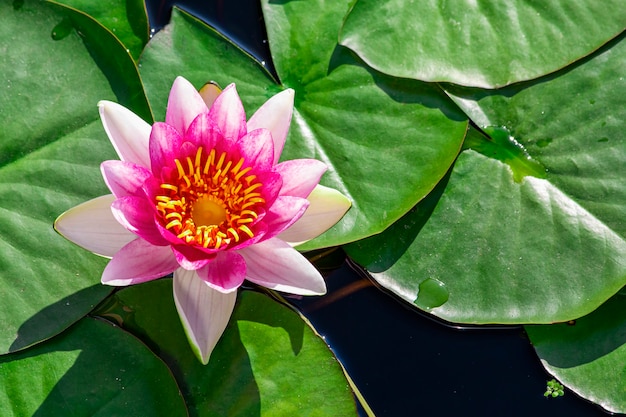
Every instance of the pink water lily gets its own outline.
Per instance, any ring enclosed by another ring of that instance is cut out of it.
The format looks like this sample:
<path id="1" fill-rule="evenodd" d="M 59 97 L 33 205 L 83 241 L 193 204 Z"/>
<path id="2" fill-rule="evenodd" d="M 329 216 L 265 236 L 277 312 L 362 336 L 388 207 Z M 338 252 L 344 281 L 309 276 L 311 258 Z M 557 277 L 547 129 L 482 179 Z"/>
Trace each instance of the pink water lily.
<path id="1" fill-rule="evenodd" d="M 185 78 L 177 77 L 170 92 L 165 121 L 150 126 L 128 109 L 106 100 L 98 104 L 104 128 L 121 160 L 103 161 L 101 168 L 104 179 L 112 194 L 96 198 L 71 209 L 56 220 L 55 227 L 66 238 L 95 253 L 112 258 L 101 276 L 104 284 L 122 286 L 141 283 L 173 273 L 173 290 L 175 303 L 194 353 L 206 364 L 233 311 L 237 289 L 245 279 L 272 289 L 303 295 L 325 294 L 325 283 L 320 274 L 292 245 L 309 240 L 324 232 L 341 218 L 350 206 L 350 201 L 337 191 L 317 184 L 327 167 L 315 159 L 301 159 L 278 162 L 284 145 L 292 115 L 294 92 L 290 88 L 269 99 L 247 122 L 243 107 L 234 84 L 221 91 L 211 87 L 202 96 Z"/>

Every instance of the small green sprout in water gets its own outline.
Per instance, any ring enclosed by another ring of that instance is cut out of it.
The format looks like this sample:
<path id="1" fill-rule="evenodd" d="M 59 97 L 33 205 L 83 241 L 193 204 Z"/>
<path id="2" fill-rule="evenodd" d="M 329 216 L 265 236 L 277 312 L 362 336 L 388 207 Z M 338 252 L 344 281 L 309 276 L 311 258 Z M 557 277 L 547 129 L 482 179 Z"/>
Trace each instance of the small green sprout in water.
<path id="1" fill-rule="evenodd" d="M 545 397 L 551 397 L 555 398 L 564 395 L 564 386 L 554 379 L 551 380 L 547 382 L 546 391 L 544 394 Z"/>

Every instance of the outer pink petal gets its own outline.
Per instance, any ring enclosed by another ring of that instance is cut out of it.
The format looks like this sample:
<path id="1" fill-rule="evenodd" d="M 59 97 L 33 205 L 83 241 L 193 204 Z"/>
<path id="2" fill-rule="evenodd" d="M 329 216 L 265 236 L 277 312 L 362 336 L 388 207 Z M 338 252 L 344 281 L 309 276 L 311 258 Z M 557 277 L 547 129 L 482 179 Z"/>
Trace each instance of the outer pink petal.
<path id="1" fill-rule="evenodd" d="M 241 155 L 245 160 L 248 165 L 254 166 L 256 170 L 263 171 L 270 170 L 274 164 L 273 159 L 274 151 L 274 147 L 271 135 L 268 129 L 257 129 L 256 130 L 248 132 L 248 134 L 242 137 L 238 143 L 240 149 Z"/>
<path id="2" fill-rule="evenodd" d="M 289 245 L 279 239 L 271 239 L 252 246 L 240 251 L 247 263 L 247 274 L 246 278 L 250 281 L 271 289 L 302 295 L 321 295 L 326 293 L 325 282 L 320 274 L 307 259 Z"/>
<path id="3" fill-rule="evenodd" d="M 351 201 L 338 191 L 334 189 L 320 185 L 318 185 L 310 194 L 307 199 L 310 204 L 303 216 L 287 229 L 280 233 L 277 237 L 294 245 L 301 244 L 322 234 L 341 219 L 351 206 Z"/>
<path id="4" fill-rule="evenodd" d="M 160 177 L 162 167 L 168 165 L 172 164 L 174 159 L 179 157 L 179 151 L 182 144 L 182 137 L 177 130 L 168 124 L 158 122 L 154 124 L 150 137 L 149 146 L 151 165 L 151 170 L 156 177 Z"/>
<path id="5" fill-rule="evenodd" d="M 244 109 L 236 90 L 235 85 L 232 84 L 225 88 L 215 101 L 209 111 L 209 117 L 219 129 L 224 138 L 232 142 L 236 141 L 247 133 L 246 121 L 246 117 Z"/>
<path id="6" fill-rule="evenodd" d="M 205 281 L 211 288 L 224 293 L 229 293 L 235 291 L 240 287 L 244 280 L 246 275 L 246 263 L 241 255 L 235 252 L 219 252 L 214 260 L 201 269 L 197 271 L 200 278 Z"/>
<path id="7" fill-rule="evenodd" d="M 184 78 L 179 76 L 175 80 L 169 94 L 166 116 L 166 123 L 171 126 L 179 132 L 180 136 L 184 135 L 192 121 L 200 114 L 208 111 L 206 104 L 198 92 L 192 84 Z"/>
<path id="8" fill-rule="evenodd" d="M 164 276 L 171 273 L 179 267 L 178 263 L 175 258 L 172 252 L 168 246 L 155 246 L 150 244 L 141 238 L 137 238 L 122 248 L 112 259 L 106 267 L 103 273 L 101 280 L 103 284 L 115 286 L 126 286 L 148 281 Z"/>
<path id="9" fill-rule="evenodd" d="M 128 161 L 146 167 L 150 167 L 150 162 L 148 150 L 148 142 L 150 134 L 151 126 L 138 116 L 129 110 L 119 104 L 108 101 L 101 101 L 98 103 L 101 119 L 105 130 L 114 148 L 122 161 Z"/>
<path id="10" fill-rule="evenodd" d="M 113 215 L 121 225 L 131 232 L 144 239 L 154 245 L 160 246 L 164 246 L 168 244 L 167 240 L 162 237 L 156 226 L 154 215 L 154 210 L 148 201 L 144 198 L 128 196 L 117 199 L 112 203 L 111 208 Z"/>
<path id="11" fill-rule="evenodd" d="M 282 175 L 283 185 L 279 195 L 287 195 L 306 198 L 319 183 L 321 177 L 328 168 L 323 162 L 312 159 L 297 159 L 295 160 L 289 160 L 276 165 L 275 170 Z"/>
<path id="12" fill-rule="evenodd" d="M 114 160 L 104 161 L 101 165 L 101 170 L 105 183 L 111 191 L 116 197 L 135 196 L 143 194 L 142 188 L 146 180 L 152 176 L 149 170 L 143 167 L 130 162 Z"/>
<path id="13" fill-rule="evenodd" d="M 287 196 L 282 196 L 277 198 L 271 208 L 267 213 L 263 221 L 268 227 L 268 232 L 265 236 L 265 240 L 273 237 L 282 232 L 298 220 L 305 212 L 309 205 L 309 201 L 303 198 Z"/>
<path id="14" fill-rule="evenodd" d="M 252 131 L 259 128 L 265 128 L 270 130 L 274 143 L 274 163 L 278 162 L 285 143 L 293 112 L 294 98 L 295 92 L 291 89 L 287 89 L 275 95 L 263 104 L 250 119 L 247 125 L 248 131 Z"/>
<path id="15" fill-rule="evenodd" d="M 215 290 L 208 286 L 205 281 L 201 280 L 195 271 L 188 271 L 180 268 L 174 272 L 173 287 L 173 292 L 175 304 L 192 349 L 196 356 L 203 364 L 207 364 L 213 350 L 224 331 L 228 323 L 235 305 L 237 292 L 223 293 Z"/>
<path id="16" fill-rule="evenodd" d="M 85 202 L 61 214 L 55 221 L 55 230 L 72 242 L 96 254 L 107 257 L 111 257 L 132 240 L 136 239 L 136 236 L 124 228 L 113 216 L 111 210 L 111 205 L 116 198 L 112 195 L 106 195 Z"/>
<path id="17" fill-rule="evenodd" d="M 190 270 L 198 270 L 206 265 L 214 259 L 215 255 L 207 253 L 199 249 L 183 244 L 178 244 L 171 247 L 180 266 L 185 269 Z M 182 243 L 181 239 L 180 243 Z"/>

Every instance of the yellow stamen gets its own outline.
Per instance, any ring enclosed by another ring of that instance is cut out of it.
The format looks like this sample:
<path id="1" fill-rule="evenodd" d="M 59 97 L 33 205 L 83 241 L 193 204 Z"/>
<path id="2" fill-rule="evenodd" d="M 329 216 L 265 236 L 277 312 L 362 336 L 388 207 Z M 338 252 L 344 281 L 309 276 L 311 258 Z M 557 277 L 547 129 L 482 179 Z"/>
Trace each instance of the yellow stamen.
<path id="1" fill-rule="evenodd" d="M 165 189 L 171 190 L 172 191 L 176 193 L 177 191 L 178 193 L 178 187 L 177 187 L 173 185 L 164 183 L 160 185 L 160 188 Z M 169 199 L 169 197 L 164 197 L 167 198 Z M 159 197 L 161 197 L 160 195 Z"/>
<path id="2" fill-rule="evenodd" d="M 185 243 L 193 246 L 197 245 L 208 249 L 223 250 L 233 244 L 255 237 L 255 222 L 258 218 L 258 213 L 265 203 L 263 196 L 263 184 L 257 180 L 252 167 L 245 167 L 245 158 L 231 159 L 227 152 L 221 152 L 218 156 L 215 148 L 208 151 L 199 146 L 195 153 L 190 156 L 174 160 L 170 169 L 175 167 L 172 173 L 163 179 L 163 183 L 158 186 L 164 195 L 155 195 L 155 206 L 165 228 L 171 231 Z"/>

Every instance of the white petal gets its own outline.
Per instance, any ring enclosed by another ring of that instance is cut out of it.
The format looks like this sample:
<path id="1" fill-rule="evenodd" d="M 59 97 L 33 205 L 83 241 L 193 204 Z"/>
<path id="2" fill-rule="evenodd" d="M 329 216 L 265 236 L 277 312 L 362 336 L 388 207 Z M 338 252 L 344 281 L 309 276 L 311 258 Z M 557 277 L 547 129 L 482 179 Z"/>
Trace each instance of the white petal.
<path id="1" fill-rule="evenodd" d="M 295 93 L 293 89 L 286 89 L 267 100 L 254 114 L 247 123 L 248 132 L 261 128 L 270 129 L 274 143 L 274 163 L 278 162 L 283 149 L 291 121 L 293 110 Z"/>
<path id="2" fill-rule="evenodd" d="M 105 130 L 113 146 L 121 160 L 135 163 L 149 169 L 150 165 L 150 161 L 148 147 L 148 143 L 151 130 L 151 126 L 138 116 L 126 108 L 116 103 L 102 100 L 98 103 L 101 119 Z"/>
<path id="3" fill-rule="evenodd" d="M 116 198 L 112 195 L 105 195 L 88 201 L 72 208 L 59 216 L 54 224 L 55 230 L 70 241 L 96 254 L 110 258 L 128 243 L 137 237 L 119 224 L 112 214 L 111 205 Z"/>
<path id="4" fill-rule="evenodd" d="M 339 221 L 351 206 L 350 200 L 337 190 L 327 187 L 318 184 L 307 198 L 310 204 L 304 215 L 289 228 L 277 236 L 279 238 L 295 246 L 319 236 Z"/>
<path id="5" fill-rule="evenodd" d="M 202 97 L 191 83 L 179 75 L 175 80 L 170 91 L 166 113 L 166 123 L 174 127 L 182 137 L 192 122 L 199 114 L 208 111 L 207 107 Z"/>
<path id="6" fill-rule="evenodd" d="M 247 270 L 246 278 L 250 281 L 274 290 L 301 295 L 322 295 L 326 293 L 326 285 L 321 275 L 309 261 L 287 243 L 274 238 L 250 246 L 238 252 L 246 259 Z"/>
<path id="7" fill-rule="evenodd" d="M 207 364 L 212 352 L 228 323 L 235 305 L 237 292 L 223 293 L 209 287 L 195 272 L 179 268 L 174 272 L 173 289 L 175 303 L 182 323 L 194 353 L 203 364 Z"/>

